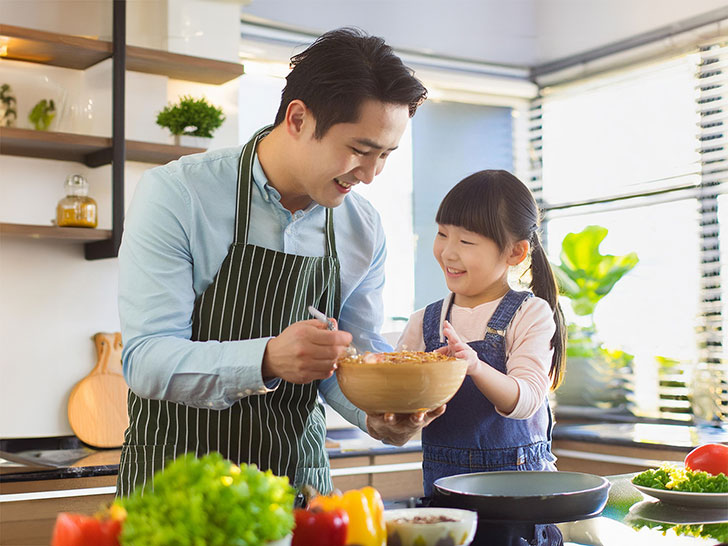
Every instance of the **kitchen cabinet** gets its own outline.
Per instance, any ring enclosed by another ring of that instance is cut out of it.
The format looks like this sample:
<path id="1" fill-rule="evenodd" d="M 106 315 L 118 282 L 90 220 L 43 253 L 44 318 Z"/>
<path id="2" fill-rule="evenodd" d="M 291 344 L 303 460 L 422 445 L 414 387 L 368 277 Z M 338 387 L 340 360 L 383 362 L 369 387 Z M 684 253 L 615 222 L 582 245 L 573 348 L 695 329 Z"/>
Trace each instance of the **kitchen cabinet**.
<path id="1" fill-rule="evenodd" d="M 603 476 L 643 471 L 658 466 L 663 462 L 682 463 L 687 453 L 683 450 L 657 450 L 653 448 L 598 444 L 580 441 L 554 440 L 552 448 L 554 455 L 558 457 L 557 464 L 558 470 L 563 471 L 584 472 Z"/>
<path id="2" fill-rule="evenodd" d="M 0 494 L 7 499 L 0 506 L 0 527 L 2 527 L 2 544 L 10 546 L 49 544 L 56 518 L 59 512 L 74 512 L 86 514 L 93 514 L 104 504 L 112 501 L 115 495 L 116 475 L 9 483 L 0 483 Z"/>
<path id="3" fill-rule="evenodd" d="M 126 160 L 163 164 L 187 154 L 200 152 L 204 149 L 129 140 L 125 140 L 125 70 L 162 75 L 172 78 L 210 84 L 222 84 L 244 74 L 241 64 L 197 57 L 126 45 L 126 1 L 115 0 L 113 10 L 113 42 L 0 24 L 0 36 L 3 40 L 2 62 L 22 61 L 38 63 L 78 70 L 84 70 L 106 59 L 112 59 L 113 67 L 112 90 L 112 134 L 110 138 L 86 135 L 39 131 L 17 128 L 0 128 L 0 154 L 34 158 L 41 158 L 83 163 L 91 168 L 112 164 L 112 230 L 100 230 L 0 223 L 0 235 L 5 236 L 60 240 L 85 244 L 85 259 L 116 257 L 121 240 L 124 211 L 124 164 Z"/>
<path id="4" fill-rule="evenodd" d="M 374 452 L 364 456 L 331 458 L 331 471 L 334 488 L 344 491 L 351 489 L 357 489 L 367 486 L 371 486 L 377 489 L 384 500 L 394 500 L 412 497 L 423 497 L 422 470 L 422 454 L 419 449 L 414 451 L 388 454 Z"/>

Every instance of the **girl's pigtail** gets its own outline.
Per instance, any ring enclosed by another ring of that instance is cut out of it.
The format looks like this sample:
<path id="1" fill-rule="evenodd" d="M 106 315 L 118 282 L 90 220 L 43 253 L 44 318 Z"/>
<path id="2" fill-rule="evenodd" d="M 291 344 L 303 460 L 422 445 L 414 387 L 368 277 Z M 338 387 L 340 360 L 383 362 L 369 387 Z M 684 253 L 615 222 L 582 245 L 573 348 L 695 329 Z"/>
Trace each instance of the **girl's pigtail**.
<path id="1" fill-rule="evenodd" d="M 549 373 L 552 383 L 552 390 L 556 389 L 562 381 L 565 370 L 566 330 L 564 315 L 558 301 L 558 286 L 550 264 L 537 232 L 532 234 L 531 267 L 531 288 L 534 294 L 548 302 L 553 311 L 556 329 L 551 341 L 554 351 L 551 368 Z"/>

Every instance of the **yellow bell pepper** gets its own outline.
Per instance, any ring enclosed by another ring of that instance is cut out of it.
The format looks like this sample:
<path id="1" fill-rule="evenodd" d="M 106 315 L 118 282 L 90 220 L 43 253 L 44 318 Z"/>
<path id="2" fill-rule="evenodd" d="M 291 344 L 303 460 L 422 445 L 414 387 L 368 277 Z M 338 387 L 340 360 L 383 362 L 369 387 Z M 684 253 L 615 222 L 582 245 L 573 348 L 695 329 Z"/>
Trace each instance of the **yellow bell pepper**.
<path id="1" fill-rule="evenodd" d="M 349 490 L 343 494 L 334 494 L 314 497 L 310 502 L 308 508 L 312 509 L 317 507 L 325 511 L 341 508 L 345 510 L 349 517 L 349 524 L 347 532 L 346 545 L 369 546 L 386 546 L 386 527 L 384 519 L 384 508 L 380 493 L 374 488 L 368 486 L 358 490 Z"/>

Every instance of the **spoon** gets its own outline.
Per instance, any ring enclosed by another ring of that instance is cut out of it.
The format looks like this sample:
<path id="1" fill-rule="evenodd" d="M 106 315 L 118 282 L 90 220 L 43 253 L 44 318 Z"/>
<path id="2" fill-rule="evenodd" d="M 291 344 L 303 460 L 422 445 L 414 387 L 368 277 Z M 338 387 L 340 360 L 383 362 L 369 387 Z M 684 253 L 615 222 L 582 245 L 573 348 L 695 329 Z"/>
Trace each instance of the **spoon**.
<path id="1" fill-rule="evenodd" d="M 312 317 L 327 325 L 327 330 L 337 330 L 337 327 L 334 321 L 312 306 L 308 306 L 308 310 Z M 348 356 L 355 356 L 357 352 L 356 348 L 349 344 L 346 351 Z"/>

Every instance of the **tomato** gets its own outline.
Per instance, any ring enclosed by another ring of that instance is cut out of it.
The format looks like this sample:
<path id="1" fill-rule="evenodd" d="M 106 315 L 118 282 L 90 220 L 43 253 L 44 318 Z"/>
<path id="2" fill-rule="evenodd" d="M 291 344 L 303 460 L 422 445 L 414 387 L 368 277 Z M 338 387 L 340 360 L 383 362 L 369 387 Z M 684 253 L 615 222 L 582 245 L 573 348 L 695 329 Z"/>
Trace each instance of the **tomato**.
<path id="1" fill-rule="evenodd" d="M 307 510 L 298 508 L 294 510 L 295 524 L 291 546 L 345 546 L 349 521 L 347 512 L 342 509 L 337 509 L 326 511 L 317 509 Z"/>
<path id="2" fill-rule="evenodd" d="M 685 458 L 685 466 L 689 469 L 695 471 L 704 471 L 714 475 L 722 473 L 728 476 L 728 445 L 711 443 L 700 446 L 692 450 Z"/>
<path id="3" fill-rule="evenodd" d="M 82 533 L 80 528 L 77 523 L 77 514 L 59 513 L 57 517 L 53 531 L 51 546 L 73 546 L 82 544 Z"/>
<path id="4" fill-rule="evenodd" d="M 113 519 L 99 519 L 95 517 L 81 514 L 65 513 L 60 513 L 57 517 L 50 546 L 119 546 L 118 537 L 121 530 L 121 522 Z"/>

